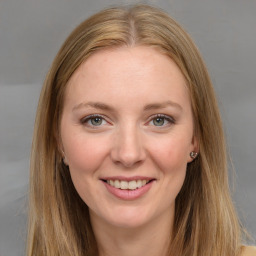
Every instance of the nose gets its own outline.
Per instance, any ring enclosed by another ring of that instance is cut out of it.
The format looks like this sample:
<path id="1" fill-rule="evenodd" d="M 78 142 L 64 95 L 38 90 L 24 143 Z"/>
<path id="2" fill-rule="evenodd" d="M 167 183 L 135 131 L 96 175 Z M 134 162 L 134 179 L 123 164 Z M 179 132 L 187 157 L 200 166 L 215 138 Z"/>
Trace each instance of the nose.
<path id="1" fill-rule="evenodd" d="M 143 162 L 145 162 L 144 161 L 146 157 L 146 153 L 145 149 L 143 145 L 142 137 L 138 128 L 134 127 L 127 127 L 124 129 L 120 129 L 115 135 L 113 146 L 111 151 L 111 155 L 112 161 L 116 164 L 122 165 L 123 166 L 127 168 L 130 168 Z"/>

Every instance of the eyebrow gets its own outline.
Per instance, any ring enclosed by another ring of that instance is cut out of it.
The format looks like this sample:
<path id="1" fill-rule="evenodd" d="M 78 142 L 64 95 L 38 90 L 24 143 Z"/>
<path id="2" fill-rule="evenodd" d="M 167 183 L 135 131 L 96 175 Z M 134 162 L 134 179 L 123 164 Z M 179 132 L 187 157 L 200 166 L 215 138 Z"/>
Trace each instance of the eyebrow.
<path id="1" fill-rule="evenodd" d="M 114 108 L 101 102 L 83 102 L 73 107 L 72 111 L 75 111 L 82 108 L 92 108 L 109 111 L 114 112 Z M 144 107 L 144 111 L 154 110 L 161 109 L 165 108 L 169 106 L 176 108 L 181 111 L 182 109 L 182 108 L 178 103 L 171 101 L 168 101 L 160 103 L 155 103 L 149 104 Z"/>
<path id="2" fill-rule="evenodd" d="M 84 103 L 81 103 L 73 107 L 72 111 L 78 110 L 76 109 L 87 108 L 91 108 L 89 107 L 97 109 L 110 111 L 114 111 L 114 109 L 110 106 L 100 102 L 88 102 Z"/>
<path id="3" fill-rule="evenodd" d="M 149 104 L 144 107 L 144 111 L 154 110 L 157 109 L 161 109 L 165 108 L 169 106 L 176 108 L 181 111 L 182 109 L 181 105 L 178 104 L 178 103 L 171 101 L 165 101 L 167 102 L 157 103 Z"/>

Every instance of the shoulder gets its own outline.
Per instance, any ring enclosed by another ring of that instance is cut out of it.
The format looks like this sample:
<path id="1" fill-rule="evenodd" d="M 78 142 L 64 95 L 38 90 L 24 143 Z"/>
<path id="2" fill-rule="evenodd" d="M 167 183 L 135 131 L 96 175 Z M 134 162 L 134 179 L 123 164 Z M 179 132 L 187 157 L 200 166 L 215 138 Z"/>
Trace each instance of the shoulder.
<path id="1" fill-rule="evenodd" d="M 256 256 L 256 247 L 254 246 L 243 246 L 242 252 L 241 256 Z"/>

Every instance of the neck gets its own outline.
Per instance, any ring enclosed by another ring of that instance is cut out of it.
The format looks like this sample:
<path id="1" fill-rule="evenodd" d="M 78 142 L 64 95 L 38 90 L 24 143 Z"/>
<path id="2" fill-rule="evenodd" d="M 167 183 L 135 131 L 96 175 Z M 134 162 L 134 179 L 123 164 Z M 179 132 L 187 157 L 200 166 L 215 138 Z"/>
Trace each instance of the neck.
<path id="1" fill-rule="evenodd" d="M 99 256 L 131 256 L 129 255 L 138 256 L 144 255 L 151 256 L 169 256 L 169 247 L 171 240 L 171 233 L 173 222 L 173 216 L 170 214 L 168 214 L 167 218 L 161 217 L 139 227 L 126 228 L 113 226 L 108 223 L 102 221 L 96 216 L 91 216 L 91 220 L 94 233 L 98 246 Z"/>

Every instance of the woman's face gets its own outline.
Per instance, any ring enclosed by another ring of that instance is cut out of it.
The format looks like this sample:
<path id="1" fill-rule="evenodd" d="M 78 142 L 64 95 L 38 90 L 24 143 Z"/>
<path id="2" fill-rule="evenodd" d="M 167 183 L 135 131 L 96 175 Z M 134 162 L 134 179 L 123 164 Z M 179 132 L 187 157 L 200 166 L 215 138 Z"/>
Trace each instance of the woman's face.
<path id="1" fill-rule="evenodd" d="M 193 136 L 193 121 L 189 95 L 184 77 L 177 66 L 171 59 L 152 48 L 144 46 L 100 51 L 94 54 L 80 66 L 71 78 L 67 86 L 61 125 L 61 138 L 66 160 L 69 167 L 73 183 L 79 195 L 89 207 L 91 220 L 119 227 L 138 227 L 154 220 L 164 221 L 173 217 L 175 206 L 175 199 L 181 188 L 185 178 L 187 164 L 191 161 L 190 152 L 196 149 L 196 142 Z"/>

